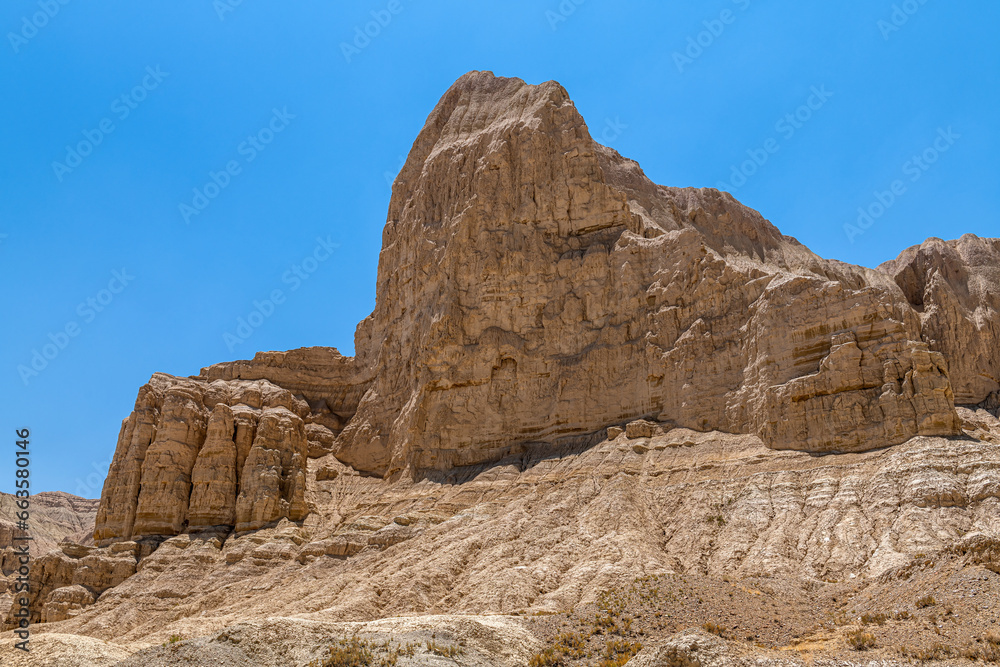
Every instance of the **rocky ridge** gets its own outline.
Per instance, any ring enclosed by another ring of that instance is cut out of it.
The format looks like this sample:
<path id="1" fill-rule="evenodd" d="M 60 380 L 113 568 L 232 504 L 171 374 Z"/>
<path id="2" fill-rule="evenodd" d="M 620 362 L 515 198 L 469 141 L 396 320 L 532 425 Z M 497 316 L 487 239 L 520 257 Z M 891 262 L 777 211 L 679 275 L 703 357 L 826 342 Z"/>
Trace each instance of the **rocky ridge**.
<path id="1" fill-rule="evenodd" d="M 96 518 L 95 548 L 67 546 L 39 561 L 35 591 L 36 620 L 54 622 L 53 631 L 126 641 L 136 657 L 147 642 L 219 632 L 237 622 L 274 615 L 330 624 L 416 614 L 468 614 L 480 619 L 530 610 L 544 615 L 597 605 L 598 594 L 653 575 L 783 582 L 774 599 L 802 610 L 778 629 L 750 613 L 733 627 L 776 650 L 805 636 L 836 653 L 845 639 L 806 607 L 833 612 L 868 595 L 893 596 L 877 582 L 931 554 L 952 554 L 970 539 L 996 540 L 1000 479 L 1000 352 L 1000 240 L 965 236 L 956 241 L 929 240 L 874 270 L 822 259 L 724 192 L 655 185 L 634 162 L 594 142 L 564 88 L 473 72 L 458 80 L 432 111 L 393 187 L 380 257 L 375 311 L 357 326 L 354 358 L 327 347 L 258 353 L 253 360 L 215 364 L 190 379 L 154 374 L 123 424 Z M 718 664 L 738 664 L 755 649 L 680 635 L 635 656 L 634 664 L 675 664 L 661 655 L 704 644 Z M 996 593 L 999 551 L 978 559 L 940 560 L 934 567 L 982 574 Z M 724 600 L 709 609 L 670 608 L 678 620 L 725 613 Z M 987 631 L 997 618 L 992 608 L 954 641 Z M 520 643 L 517 665 L 539 647 L 534 640 Z"/>
<path id="2" fill-rule="evenodd" d="M 608 427 L 640 418 L 691 429 L 757 434 L 769 447 L 822 453 L 860 451 L 898 444 L 918 435 L 959 435 L 953 381 L 961 386 L 959 404 L 995 403 L 1000 361 L 990 344 L 996 325 L 995 243 L 967 240 L 951 256 L 911 250 L 882 272 L 822 259 L 723 192 L 653 185 L 633 162 L 594 142 L 564 89 L 553 81 L 536 86 L 475 71 L 459 79 L 433 110 L 394 186 L 380 258 L 375 312 L 358 325 L 353 359 L 324 348 L 258 354 L 255 360 L 218 364 L 187 380 L 158 374 L 143 390 L 123 430 L 104 494 L 95 537 L 101 543 L 219 526 L 248 531 L 282 518 L 301 519 L 302 442 L 314 456 L 333 450 L 340 461 L 361 472 L 389 477 L 487 463 L 533 451 L 560 451 L 597 437 Z M 273 457 L 283 458 L 280 472 L 261 489 L 243 489 L 244 465 L 264 466 Z M 258 421 L 281 435 L 248 458 Z M 963 267 L 943 289 L 933 268 L 946 261 Z M 956 348 L 974 337 L 979 352 L 952 364 Z M 917 308 L 915 290 L 928 282 L 927 308 Z M 963 271 L 978 277 L 960 300 Z"/>

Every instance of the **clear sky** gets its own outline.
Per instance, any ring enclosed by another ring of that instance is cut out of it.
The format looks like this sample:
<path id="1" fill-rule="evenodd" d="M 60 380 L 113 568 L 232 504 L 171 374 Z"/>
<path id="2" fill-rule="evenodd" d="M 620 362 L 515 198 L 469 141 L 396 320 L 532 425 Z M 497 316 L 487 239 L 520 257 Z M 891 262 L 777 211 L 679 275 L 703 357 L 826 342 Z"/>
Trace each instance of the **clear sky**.
<path id="1" fill-rule="evenodd" d="M 515 1 L 145 0 L 6 0 L 0 8 L 0 83 L 0 262 L 5 298 L 0 355 L 0 420 L 11 451 L 17 428 L 31 428 L 33 490 L 63 490 L 97 498 L 123 418 L 131 411 L 137 389 L 156 371 L 189 376 L 210 363 L 252 356 L 255 351 L 327 344 L 351 354 L 355 324 L 373 308 L 375 271 L 392 178 L 437 98 L 464 72 L 478 68 L 536 83 L 554 78 L 566 87 L 596 138 L 639 162 L 654 181 L 667 185 L 724 187 L 822 256 L 873 266 L 930 236 L 998 235 L 999 4 L 992 0 L 844 0 L 836 3 L 721 0 L 699 2 Z M 0 464 L 0 491 L 14 488 L 13 451 Z M 277 289 L 284 299 L 266 316 L 245 319 Z"/>

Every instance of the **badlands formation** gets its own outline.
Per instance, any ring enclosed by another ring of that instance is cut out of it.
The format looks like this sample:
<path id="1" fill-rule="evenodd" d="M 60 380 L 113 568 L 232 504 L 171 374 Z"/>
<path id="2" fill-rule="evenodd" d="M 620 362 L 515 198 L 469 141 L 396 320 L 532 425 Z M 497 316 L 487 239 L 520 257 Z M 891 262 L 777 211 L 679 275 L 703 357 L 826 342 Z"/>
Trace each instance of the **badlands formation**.
<path id="1" fill-rule="evenodd" d="M 188 379 L 155 373 L 124 421 L 94 521 L 93 542 L 67 528 L 32 565 L 33 654 L 16 652 L 9 631 L 0 650 L 5 665 L 593 665 L 892 664 L 914 660 L 1000 660 L 1000 240 L 966 235 L 952 242 L 932 238 L 873 270 L 821 258 L 722 191 L 654 185 L 636 163 L 595 142 L 564 88 L 473 72 L 457 80 L 432 111 L 393 187 L 378 267 L 376 309 L 358 325 L 353 358 L 326 347 L 259 353 L 250 361 L 219 363 Z M 13 555 L 8 549 L 1 563 L 12 587 Z"/>

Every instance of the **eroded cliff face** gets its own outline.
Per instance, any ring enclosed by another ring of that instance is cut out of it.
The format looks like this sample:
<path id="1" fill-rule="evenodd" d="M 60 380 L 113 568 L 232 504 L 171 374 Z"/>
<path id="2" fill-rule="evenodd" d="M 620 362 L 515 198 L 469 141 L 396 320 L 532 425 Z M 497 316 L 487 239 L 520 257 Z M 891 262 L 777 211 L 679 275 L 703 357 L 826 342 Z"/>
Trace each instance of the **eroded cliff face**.
<path id="1" fill-rule="evenodd" d="M 902 443 L 916 436 L 949 436 L 961 433 L 950 374 L 959 378 L 959 403 L 986 402 L 997 387 L 996 241 L 970 240 L 933 255 L 909 251 L 883 272 L 822 259 L 725 193 L 710 189 L 668 188 L 650 182 L 636 163 L 595 142 L 565 90 L 554 81 L 535 86 L 474 71 L 456 82 L 433 110 L 394 186 L 380 254 L 375 310 L 358 325 L 354 359 L 327 348 L 259 353 L 253 360 L 218 364 L 187 380 L 158 374 L 140 392 L 133 415 L 126 419 L 105 487 L 95 535 L 99 543 L 210 529 L 254 530 L 283 518 L 299 521 L 309 510 L 302 499 L 304 460 L 329 453 L 358 472 L 397 479 L 493 462 L 512 455 L 567 451 L 603 439 L 605 428 L 643 417 L 666 426 L 758 435 L 768 447 L 817 453 L 858 452 Z M 964 340 L 992 334 L 970 361 L 954 359 Z"/>
<path id="2" fill-rule="evenodd" d="M 358 327 L 358 364 L 376 369 L 371 389 L 336 444 L 337 457 L 356 468 L 380 474 L 478 464 L 537 446 L 552 446 L 640 416 L 695 429 L 758 433 L 773 448 L 819 452 L 856 451 L 900 443 L 916 435 L 953 435 L 959 430 L 944 358 L 922 341 L 919 319 L 898 287 L 885 274 L 819 258 L 728 195 L 712 190 L 663 188 L 649 181 L 635 163 L 596 143 L 564 90 L 554 81 L 536 86 L 473 72 L 456 82 L 431 114 L 395 184 L 383 241 L 375 312 Z"/>
<path id="3" fill-rule="evenodd" d="M 251 531 L 283 518 L 300 521 L 309 512 L 305 504 L 305 462 L 312 447 L 314 455 L 326 454 L 335 434 L 329 427 L 339 422 L 321 399 L 310 404 L 303 395 L 295 395 L 264 380 L 225 380 L 184 379 L 157 373 L 140 391 L 134 412 L 123 422 L 116 451 L 106 480 L 96 521 L 95 540 L 100 545 L 147 536 L 167 536 L 189 531 L 228 530 Z"/>
<path id="4" fill-rule="evenodd" d="M 920 317 L 923 335 L 933 350 L 940 351 L 947 360 L 956 403 L 966 405 L 979 405 L 995 411 L 1000 405 L 1000 239 L 986 239 L 967 234 L 956 240 L 949 241 L 933 238 L 906 250 L 896 259 L 884 263 L 880 268 L 892 276 Z"/>

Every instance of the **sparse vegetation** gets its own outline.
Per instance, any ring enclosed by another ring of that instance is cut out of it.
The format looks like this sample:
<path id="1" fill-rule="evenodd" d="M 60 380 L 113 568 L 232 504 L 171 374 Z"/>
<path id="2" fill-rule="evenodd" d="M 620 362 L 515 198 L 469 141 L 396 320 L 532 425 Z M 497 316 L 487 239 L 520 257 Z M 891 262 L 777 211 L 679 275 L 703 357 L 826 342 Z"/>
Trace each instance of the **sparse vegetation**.
<path id="1" fill-rule="evenodd" d="M 379 643 L 354 637 L 341 639 L 335 644 L 329 647 L 325 656 L 309 663 L 309 667 L 396 667 L 400 656 L 413 657 L 416 652 L 416 644 L 409 643 L 403 644 L 396 644 L 389 640 Z"/>
<path id="2" fill-rule="evenodd" d="M 988 633 L 982 640 L 976 648 L 976 657 L 971 659 L 978 659 L 984 662 L 1000 663 L 1000 634 L 996 633 Z"/>
<path id="3" fill-rule="evenodd" d="M 920 609 L 936 605 L 937 603 L 936 599 L 931 595 L 927 595 L 917 600 L 915 604 L 918 609 Z"/>
<path id="4" fill-rule="evenodd" d="M 533 656 L 529 662 L 529 667 L 559 667 L 566 664 L 567 659 L 579 659 L 587 656 L 586 643 L 586 638 L 576 633 L 564 633 L 558 636 L 553 646 L 548 647 L 540 653 Z"/>
<path id="5" fill-rule="evenodd" d="M 586 642 L 584 638 L 578 634 L 574 633 L 563 633 L 557 639 L 555 648 L 568 657 L 576 659 L 583 658 L 586 654 Z"/>
<path id="6" fill-rule="evenodd" d="M 861 616 L 861 623 L 864 625 L 871 625 L 873 624 L 881 626 L 885 624 L 889 617 L 887 614 L 883 613 L 869 614 L 871 613 L 866 613 Z"/>
<path id="7" fill-rule="evenodd" d="M 717 624 L 711 621 L 704 623 L 702 627 L 708 632 L 723 638 L 725 638 L 725 628 L 721 625 Z"/>
<path id="8" fill-rule="evenodd" d="M 348 639 L 342 639 L 335 645 L 328 647 L 328 654 L 320 660 L 310 663 L 310 667 L 370 667 L 375 664 L 373 655 L 368 642 L 354 637 Z"/>
<path id="9" fill-rule="evenodd" d="M 561 667 L 566 664 L 563 658 L 562 654 L 557 653 L 553 647 L 548 647 L 541 652 L 531 657 L 528 663 L 528 667 Z"/>
<path id="10" fill-rule="evenodd" d="M 876 646 L 876 637 L 872 633 L 861 630 L 856 630 L 847 633 L 847 641 L 849 646 L 854 650 L 859 651 L 863 651 L 871 649 Z"/>
<path id="11" fill-rule="evenodd" d="M 639 642 L 630 642 L 623 639 L 607 641 L 604 653 L 597 667 L 620 667 L 624 665 L 637 653 L 641 650 L 642 646 Z"/>
<path id="12" fill-rule="evenodd" d="M 979 661 L 986 663 L 1000 663 L 1000 634 L 989 633 L 984 637 L 976 639 L 976 643 L 964 649 L 960 649 L 940 643 L 936 643 L 929 648 L 916 649 L 910 648 L 904 648 L 899 651 L 903 657 L 924 661 L 943 660 L 953 658 L 963 658 L 974 662 Z"/>
<path id="13" fill-rule="evenodd" d="M 432 640 L 425 643 L 427 650 L 435 655 L 439 655 L 448 658 L 453 658 L 461 655 L 466 652 L 461 646 L 457 646 L 453 644 L 438 644 L 436 641 Z"/>
<path id="14" fill-rule="evenodd" d="M 937 643 L 928 648 L 915 649 L 905 648 L 900 650 L 901 655 L 904 657 L 921 661 L 927 661 L 942 660 L 954 657 L 956 653 L 953 648 Z"/>

